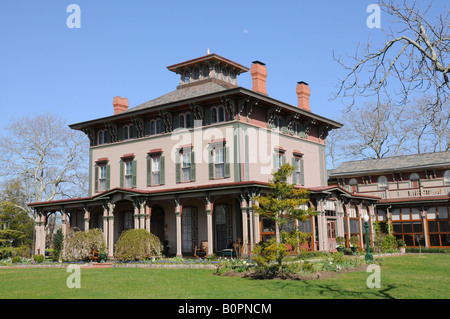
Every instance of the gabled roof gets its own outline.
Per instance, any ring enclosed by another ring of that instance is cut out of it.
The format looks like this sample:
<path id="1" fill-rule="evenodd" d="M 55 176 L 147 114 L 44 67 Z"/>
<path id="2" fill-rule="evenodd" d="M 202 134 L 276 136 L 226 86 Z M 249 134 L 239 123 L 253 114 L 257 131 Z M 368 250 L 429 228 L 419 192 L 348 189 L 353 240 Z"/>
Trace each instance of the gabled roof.
<path id="1" fill-rule="evenodd" d="M 417 169 L 431 169 L 441 167 L 450 167 L 450 151 L 443 151 L 445 152 L 425 153 L 421 154 L 397 156 L 385 158 L 353 161 L 345 162 L 335 169 L 330 172 L 329 177 L 336 177 L 344 175 L 355 175 L 399 171 L 407 171 Z"/>

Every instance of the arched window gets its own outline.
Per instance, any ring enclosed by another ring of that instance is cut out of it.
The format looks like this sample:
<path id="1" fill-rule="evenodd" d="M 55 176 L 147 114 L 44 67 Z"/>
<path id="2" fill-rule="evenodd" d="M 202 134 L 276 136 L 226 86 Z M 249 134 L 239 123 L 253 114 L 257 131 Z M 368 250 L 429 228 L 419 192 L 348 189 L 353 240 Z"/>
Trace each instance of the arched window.
<path id="1" fill-rule="evenodd" d="M 199 79 L 200 75 L 200 69 L 197 67 L 196 67 L 193 72 L 193 80 L 195 81 Z"/>
<path id="2" fill-rule="evenodd" d="M 104 132 L 105 131 L 101 130 L 98 133 L 98 145 L 104 144 L 105 143 Z"/>
<path id="3" fill-rule="evenodd" d="M 133 125 L 129 124 L 131 125 L 125 125 L 123 128 L 123 139 L 126 140 L 133 138 Z"/>
<path id="4" fill-rule="evenodd" d="M 446 170 L 444 173 L 444 185 L 450 185 L 450 170 Z"/>
<path id="5" fill-rule="evenodd" d="M 388 188 L 388 181 L 386 177 L 384 176 L 380 176 L 378 179 L 378 186 L 380 190 L 383 190 Z"/>
<path id="6" fill-rule="evenodd" d="M 183 76 L 183 80 L 184 84 L 186 84 L 190 82 L 190 76 L 191 76 L 189 71 L 185 71 Z"/>
<path id="7" fill-rule="evenodd" d="M 230 82 L 234 84 L 236 83 L 236 75 L 234 71 L 231 71 L 230 74 Z"/>
<path id="8" fill-rule="evenodd" d="M 202 69 L 202 77 L 205 78 L 209 78 L 210 68 L 209 70 L 209 65 L 205 64 Z"/>
<path id="9" fill-rule="evenodd" d="M 217 107 L 212 107 L 211 110 L 211 122 L 214 123 L 224 122 L 225 120 L 225 110 L 223 106 L 219 106 Z"/>
<path id="10" fill-rule="evenodd" d="M 184 114 L 180 114 L 179 119 L 179 127 L 181 128 L 185 128 L 185 119 Z"/>
<path id="11" fill-rule="evenodd" d="M 156 134 L 156 124 L 154 120 L 153 119 L 150 123 L 151 126 L 150 130 L 150 134 L 152 135 Z"/>
<path id="12" fill-rule="evenodd" d="M 417 173 L 413 173 L 411 174 L 409 180 L 410 178 L 411 187 L 414 188 L 418 188 L 419 186 L 420 178 L 418 174 Z"/>

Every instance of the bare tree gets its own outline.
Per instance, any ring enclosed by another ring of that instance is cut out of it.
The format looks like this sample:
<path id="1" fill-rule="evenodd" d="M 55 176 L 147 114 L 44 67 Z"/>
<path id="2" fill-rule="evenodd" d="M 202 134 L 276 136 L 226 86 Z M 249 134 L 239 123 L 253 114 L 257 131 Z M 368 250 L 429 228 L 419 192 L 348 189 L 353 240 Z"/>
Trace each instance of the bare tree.
<path id="1" fill-rule="evenodd" d="M 381 158 L 403 154 L 407 148 L 409 130 L 407 125 L 405 125 L 403 108 L 396 106 L 391 106 L 383 103 L 378 109 L 378 111 L 374 111 L 375 106 L 371 105 L 364 105 L 362 108 L 354 107 L 350 111 L 342 112 L 342 117 L 337 120 L 344 124 L 343 129 L 330 131 L 327 141 L 330 139 L 332 144 L 328 146 L 328 154 L 335 160 Z"/>
<path id="2" fill-rule="evenodd" d="M 3 169 L 0 174 L 4 176 L 19 178 L 26 188 L 26 203 L 33 202 L 38 202 L 86 195 L 89 144 L 84 134 L 70 129 L 62 118 L 51 114 L 42 116 L 30 117 L 24 117 L 10 122 L 6 129 L 9 134 L 0 138 L 0 151 L 2 155 L 0 159 Z M 20 207 L 25 211 L 28 207 Z"/>
<path id="3" fill-rule="evenodd" d="M 392 19 L 391 26 L 383 29 L 386 35 L 386 42 L 378 48 L 371 43 L 358 47 L 355 54 L 349 57 L 350 63 L 339 57 L 334 57 L 337 62 L 345 69 L 347 74 L 338 84 L 338 90 L 335 97 L 343 97 L 349 109 L 355 105 L 357 96 L 376 96 L 378 107 L 384 103 L 406 105 L 410 97 L 416 93 L 428 92 L 433 95 L 429 105 L 438 111 L 449 98 L 450 90 L 449 74 L 450 68 L 450 37 L 449 33 L 450 23 L 448 17 L 450 11 L 446 8 L 439 8 L 440 14 L 434 18 L 429 17 L 431 11 L 431 4 L 421 11 L 419 4 L 415 2 L 410 5 L 406 0 L 399 4 L 395 1 L 380 1 L 379 5 L 383 12 L 383 28 L 388 18 Z M 398 97 L 399 101 L 394 101 L 393 97 Z"/>

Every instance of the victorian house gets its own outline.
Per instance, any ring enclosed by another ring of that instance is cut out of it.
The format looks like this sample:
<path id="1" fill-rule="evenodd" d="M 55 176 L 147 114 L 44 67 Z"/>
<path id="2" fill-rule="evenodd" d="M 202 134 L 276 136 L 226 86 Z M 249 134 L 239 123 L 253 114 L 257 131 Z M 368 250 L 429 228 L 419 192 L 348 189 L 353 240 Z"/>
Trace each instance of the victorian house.
<path id="1" fill-rule="evenodd" d="M 366 160 L 345 162 L 329 173 L 330 183 L 338 186 L 353 194 L 376 196 L 381 198 L 377 204 L 374 221 L 384 222 L 389 221 L 391 225 L 391 231 L 394 236 L 405 241 L 406 245 L 412 247 L 450 247 L 450 150 L 445 152 L 427 153 Z"/>
<path id="2" fill-rule="evenodd" d="M 146 229 L 170 245 L 170 253 L 178 256 L 192 255 L 195 247 L 204 241 L 208 242 L 208 254 L 219 253 L 233 242 L 242 242 L 244 253 L 249 252 L 255 244 L 274 234 L 274 227 L 267 220 L 253 213 L 254 197 L 268 191 L 268 183 L 272 172 L 286 162 L 296 167 L 291 182 L 311 191 L 310 204 L 320 214 L 300 225 L 302 230 L 312 234 L 308 248 L 314 250 L 334 250 L 336 237 L 355 233 L 363 241 L 361 218 L 365 213 L 374 218 L 374 203 L 379 199 L 371 195 L 357 194 L 338 186 L 328 186 L 325 153 L 325 140 L 330 130 L 340 128 L 341 124 L 313 113 L 309 105 L 310 90 L 306 82 L 297 82 L 298 105 L 290 105 L 270 97 L 266 88 L 267 69 L 263 62 L 255 61 L 249 68 L 215 54 L 208 55 L 169 66 L 168 70 L 181 76 L 176 90 L 131 108 L 126 98 L 115 96 L 111 115 L 71 125 L 71 129 L 83 131 L 90 140 L 89 165 L 89 193 L 87 197 L 29 204 L 36 213 L 36 238 L 35 253 L 42 254 L 45 248 L 45 226 L 49 214 L 61 214 L 65 232 L 71 226 L 84 231 L 97 227 L 103 231 L 109 254 L 113 256 L 115 244 L 123 231 L 131 228 Z M 238 85 L 238 77 L 249 71 L 252 78 L 252 90 Z"/>

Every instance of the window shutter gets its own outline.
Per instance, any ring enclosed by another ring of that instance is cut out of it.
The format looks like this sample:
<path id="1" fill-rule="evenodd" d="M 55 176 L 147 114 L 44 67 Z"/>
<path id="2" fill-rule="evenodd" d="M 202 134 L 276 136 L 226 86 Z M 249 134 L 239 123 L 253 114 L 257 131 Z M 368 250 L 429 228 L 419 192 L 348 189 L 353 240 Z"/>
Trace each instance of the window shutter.
<path id="1" fill-rule="evenodd" d="M 165 158 L 166 157 L 162 156 L 160 158 L 160 184 L 163 185 L 165 184 Z"/>
<path id="2" fill-rule="evenodd" d="M 273 156 L 273 169 L 276 170 L 277 170 L 276 163 L 277 165 L 277 155 L 279 154 L 274 153 Z"/>
<path id="3" fill-rule="evenodd" d="M 97 166 L 95 166 L 95 172 L 94 176 L 95 180 L 94 192 L 97 193 L 98 193 L 99 179 L 99 167 Z"/>
<path id="4" fill-rule="evenodd" d="M 229 152 L 229 147 L 225 147 L 223 148 L 224 156 L 224 176 L 225 178 L 229 178 L 230 176 L 230 169 Z"/>
<path id="5" fill-rule="evenodd" d="M 287 128 L 286 119 L 284 118 L 283 117 L 282 122 L 281 132 L 286 134 L 287 132 Z"/>
<path id="6" fill-rule="evenodd" d="M 151 184 L 151 158 L 149 155 L 147 158 L 147 186 L 151 186 L 152 182 Z"/>
<path id="7" fill-rule="evenodd" d="M 298 162 L 295 157 L 292 157 L 292 166 L 294 166 L 297 170 L 298 164 Z M 293 179 L 293 184 L 299 184 L 299 181 L 297 179 L 297 175 L 294 170 Z"/>
<path id="8" fill-rule="evenodd" d="M 190 113 L 190 124 L 189 122 L 190 126 L 190 127 L 194 127 L 194 114 L 192 113 Z"/>
<path id="9" fill-rule="evenodd" d="M 133 160 L 132 165 L 132 187 L 135 188 L 137 187 L 137 161 L 135 160 Z"/>
<path id="10" fill-rule="evenodd" d="M 176 155 L 176 183 L 180 183 L 181 179 L 181 169 L 180 158 L 180 154 L 177 150 L 175 157 Z"/>
<path id="11" fill-rule="evenodd" d="M 282 161 L 281 165 L 283 165 L 287 163 L 286 160 L 286 156 L 284 153 L 282 156 Z"/>
<path id="12" fill-rule="evenodd" d="M 175 129 L 179 128 L 179 115 L 175 115 L 177 116 L 173 116 L 173 129 Z"/>
<path id="13" fill-rule="evenodd" d="M 300 167 L 301 185 L 305 185 L 304 178 L 304 162 L 302 157 L 300 160 Z"/>
<path id="14" fill-rule="evenodd" d="M 209 153 L 209 178 L 210 180 L 214 179 L 214 162 L 213 153 L 213 149 L 211 149 Z"/>
<path id="15" fill-rule="evenodd" d="M 110 188 L 110 165 L 106 165 L 106 190 L 109 190 Z"/>
<path id="16" fill-rule="evenodd" d="M 212 109 L 208 108 L 205 111 L 205 124 L 207 125 L 211 124 L 211 110 Z"/>
<path id="17" fill-rule="evenodd" d="M 119 125 L 118 130 L 118 135 L 117 139 L 118 141 L 122 141 L 123 139 L 123 126 L 121 125 Z"/>
<path id="18" fill-rule="evenodd" d="M 120 187 L 123 188 L 124 188 L 124 163 L 122 160 L 120 163 Z"/>
<path id="19" fill-rule="evenodd" d="M 195 156 L 195 152 L 191 151 L 191 161 L 190 165 L 191 181 L 196 181 L 196 169 Z"/>

